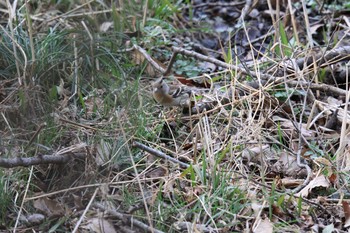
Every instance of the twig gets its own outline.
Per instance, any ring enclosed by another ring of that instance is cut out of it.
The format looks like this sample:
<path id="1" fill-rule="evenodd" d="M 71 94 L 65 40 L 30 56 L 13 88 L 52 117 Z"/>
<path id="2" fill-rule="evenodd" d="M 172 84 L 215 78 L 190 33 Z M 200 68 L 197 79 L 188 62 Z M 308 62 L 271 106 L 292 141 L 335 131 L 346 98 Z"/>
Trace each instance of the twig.
<path id="1" fill-rule="evenodd" d="M 148 53 L 142 48 L 140 46 L 134 45 L 133 48 L 139 51 L 144 57 L 148 62 L 150 62 L 153 67 L 158 70 L 162 73 L 165 73 L 165 69 L 158 64 L 158 63 L 154 61 Z"/>
<path id="2" fill-rule="evenodd" d="M 33 142 L 42 129 L 48 124 L 44 123 L 42 124 L 41 124 L 35 133 L 30 140 L 25 148 L 25 151 L 27 151 L 27 150 Z"/>
<path id="3" fill-rule="evenodd" d="M 148 232 L 160 233 L 164 233 L 165 232 L 156 229 L 147 225 L 140 221 L 134 218 L 133 216 L 125 214 L 118 212 L 115 210 L 108 210 L 102 205 L 97 203 L 93 205 L 95 206 L 95 207 L 103 211 L 105 211 L 109 214 L 123 221 L 127 220 L 130 224 L 135 226 L 139 228 Z"/>
<path id="4" fill-rule="evenodd" d="M 211 57 L 206 56 L 198 53 L 181 48 L 173 47 L 173 51 L 187 56 L 194 57 L 200 60 L 207 61 L 224 68 L 235 70 L 239 71 L 246 75 L 249 75 L 255 77 L 259 76 L 261 79 L 271 81 L 269 82 L 274 82 L 277 84 L 285 82 L 293 86 L 299 86 L 308 87 L 311 89 L 317 90 L 330 91 L 335 93 L 339 95 L 346 95 L 347 92 L 345 90 L 332 86 L 324 84 L 316 84 L 308 82 L 304 82 L 289 80 L 287 80 L 283 77 L 277 77 L 267 74 L 260 73 L 258 74 L 243 67 L 244 66 L 239 66 L 231 65 Z M 344 57 L 341 59 L 349 58 L 350 50 L 350 46 L 345 46 L 334 50 L 327 53 L 322 60 L 326 60 L 331 58 L 337 55 L 344 54 Z M 305 59 L 306 58 L 302 58 L 302 63 L 302 65 Z M 321 54 L 318 59 L 323 58 Z M 298 60 L 297 63 L 300 66 L 299 64 L 301 61 Z M 310 65 L 312 61 L 310 57 Z M 306 62 L 309 63 L 309 60 Z"/>
<path id="5" fill-rule="evenodd" d="M 90 208 L 90 207 L 96 196 L 99 189 L 97 188 L 96 188 L 91 198 L 90 199 L 90 200 L 84 211 L 80 217 L 74 228 L 72 232 L 73 233 L 77 232 L 81 223 L 84 219 L 84 216 L 85 218 L 87 212 Z"/>
<path id="6" fill-rule="evenodd" d="M 304 62 L 308 66 L 313 63 L 314 59 L 317 61 L 317 65 L 320 67 L 333 64 L 344 60 L 349 60 L 350 58 L 350 46 L 343 46 L 326 52 L 322 51 L 313 56 L 306 57 L 298 59 L 297 60 L 296 62 L 300 69 L 304 66 Z"/>
<path id="7" fill-rule="evenodd" d="M 17 216 L 13 232 L 16 233 L 16 231 L 20 218 L 22 214 L 24 203 L 28 193 L 29 187 L 31 183 L 33 172 L 33 167 L 31 167 L 27 183 L 24 194 L 21 204 L 19 212 Z"/>
<path id="8" fill-rule="evenodd" d="M 171 69 L 176 59 L 177 53 L 178 52 L 174 52 L 172 55 L 172 56 L 167 67 L 167 68 L 163 74 L 165 76 L 167 76 L 171 71 Z"/>
<path id="9" fill-rule="evenodd" d="M 252 1 L 250 0 L 246 0 L 245 3 L 244 7 L 242 8 L 241 15 L 239 19 L 237 24 L 240 25 L 242 25 L 244 21 L 244 20 L 248 14 L 248 12 L 250 12 L 252 8 L 251 9 Z"/>
<path id="10" fill-rule="evenodd" d="M 63 155 L 54 155 L 56 154 L 50 155 L 41 155 L 34 157 L 24 158 L 20 157 L 14 158 L 0 158 L 0 167 L 7 168 L 11 168 L 21 166 L 26 167 L 34 165 L 44 164 L 48 164 L 52 163 L 57 164 L 67 163 L 69 161 L 74 158 L 78 158 L 83 159 L 86 157 L 85 153 L 69 153 L 71 154 Z"/>
<path id="11" fill-rule="evenodd" d="M 162 152 L 155 149 L 149 147 L 143 144 L 138 142 L 134 142 L 133 145 L 133 146 L 145 151 L 146 151 L 151 154 L 158 157 L 163 158 L 163 159 L 171 161 L 171 162 L 179 164 L 180 166 L 184 168 L 188 168 L 190 165 L 187 164 L 171 157 Z"/>
<path id="12" fill-rule="evenodd" d="M 64 122 L 70 124 L 84 128 L 89 129 L 96 131 L 97 131 L 97 129 L 87 125 L 82 124 L 72 121 L 65 119 L 60 117 L 59 120 Z"/>
<path id="13" fill-rule="evenodd" d="M 126 148 L 128 152 L 130 159 L 131 160 L 133 169 L 135 173 L 135 177 L 137 181 L 139 187 L 143 202 L 148 222 L 149 223 L 151 232 L 154 233 L 153 227 L 153 223 L 151 218 L 151 214 L 148 207 L 145 194 L 143 188 L 139 173 L 137 169 L 136 164 L 133 157 L 129 144 L 126 144 Z M 117 116 L 118 122 L 119 126 L 120 124 L 122 134 L 124 138 L 125 141 L 128 141 L 128 137 L 127 137 L 125 132 L 122 126 L 122 124 L 119 118 Z"/>

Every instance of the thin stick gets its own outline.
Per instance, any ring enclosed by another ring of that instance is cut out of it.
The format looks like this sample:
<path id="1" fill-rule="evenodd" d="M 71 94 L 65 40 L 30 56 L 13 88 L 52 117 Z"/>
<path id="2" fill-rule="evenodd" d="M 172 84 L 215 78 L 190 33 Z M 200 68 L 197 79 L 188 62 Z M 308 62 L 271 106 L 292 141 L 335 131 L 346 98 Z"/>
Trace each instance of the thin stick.
<path id="1" fill-rule="evenodd" d="M 146 151 L 151 154 L 158 157 L 163 158 L 163 159 L 171 161 L 171 162 L 179 164 L 180 166 L 184 168 L 188 168 L 190 165 L 187 164 L 169 156 L 162 152 L 155 149 L 149 147 L 143 144 L 138 142 L 134 142 L 133 145 L 133 146 L 145 151 Z"/>
<path id="2" fill-rule="evenodd" d="M 77 232 L 78 229 L 81 223 L 86 215 L 87 211 L 89 210 L 91 205 L 92 205 L 92 203 L 96 196 L 99 189 L 100 188 L 96 188 L 91 198 L 90 199 L 90 200 L 84 211 L 76 224 L 72 232 L 73 233 Z"/>
<path id="3" fill-rule="evenodd" d="M 134 216 L 126 214 L 125 214 L 118 212 L 115 210 L 108 210 L 103 206 L 100 204 L 96 204 L 98 203 L 94 204 L 95 207 L 103 211 L 105 211 L 109 214 L 119 219 L 124 221 L 126 218 L 128 221 L 128 222 L 137 227 L 148 232 L 161 233 L 165 233 L 152 227 L 147 225 L 140 221 L 132 217 Z"/>

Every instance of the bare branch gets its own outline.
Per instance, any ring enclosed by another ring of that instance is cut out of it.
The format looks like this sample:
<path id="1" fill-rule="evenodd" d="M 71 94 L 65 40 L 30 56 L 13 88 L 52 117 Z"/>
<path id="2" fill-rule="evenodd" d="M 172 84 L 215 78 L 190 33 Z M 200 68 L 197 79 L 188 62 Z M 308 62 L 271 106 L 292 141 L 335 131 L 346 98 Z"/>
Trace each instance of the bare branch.
<path id="1" fill-rule="evenodd" d="M 127 220 L 130 224 L 135 226 L 145 231 L 150 232 L 159 233 L 163 233 L 165 232 L 161 231 L 149 226 L 142 222 L 134 218 L 132 215 L 121 213 L 115 210 L 108 210 L 101 204 L 95 203 L 97 204 L 94 204 L 95 207 L 103 211 L 105 211 L 109 214 L 123 221 Z"/>
<path id="2" fill-rule="evenodd" d="M 143 144 L 138 142 L 134 142 L 133 145 L 133 146 L 148 152 L 149 153 L 153 155 L 164 159 L 167 160 L 171 161 L 171 162 L 179 164 L 181 167 L 188 168 L 189 166 L 189 165 L 185 163 L 171 157 L 162 152 L 155 149 L 149 147 Z"/>
<path id="3" fill-rule="evenodd" d="M 0 158 L 0 167 L 7 168 L 19 167 L 20 166 L 26 167 L 34 165 L 45 164 L 51 164 L 49 163 L 58 164 L 66 163 L 69 161 L 74 158 L 78 158 L 83 159 L 87 156 L 85 153 L 68 153 L 70 154 L 60 155 L 41 155 L 34 157 L 25 158 L 21 157 L 13 158 Z"/>

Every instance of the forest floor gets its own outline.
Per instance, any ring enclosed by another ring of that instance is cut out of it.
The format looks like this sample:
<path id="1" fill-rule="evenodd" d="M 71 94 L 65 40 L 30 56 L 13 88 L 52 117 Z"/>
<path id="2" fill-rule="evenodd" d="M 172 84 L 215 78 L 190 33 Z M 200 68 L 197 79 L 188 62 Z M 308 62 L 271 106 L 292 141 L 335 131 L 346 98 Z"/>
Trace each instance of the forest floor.
<path id="1" fill-rule="evenodd" d="M 165 1 L 159 0 L 93 1 L 0 1 L 0 189 L 0 232 L 257 232 L 348 232 L 350 224 L 350 146 L 349 113 L 350 5 L 346 1 L 333 3 L 310 1 L 227 1 L 221 0 Z M 160 79 L 171 88 L 188 93 L 185 106 L 163 106 L 153 99 L 156 84 Z"/>

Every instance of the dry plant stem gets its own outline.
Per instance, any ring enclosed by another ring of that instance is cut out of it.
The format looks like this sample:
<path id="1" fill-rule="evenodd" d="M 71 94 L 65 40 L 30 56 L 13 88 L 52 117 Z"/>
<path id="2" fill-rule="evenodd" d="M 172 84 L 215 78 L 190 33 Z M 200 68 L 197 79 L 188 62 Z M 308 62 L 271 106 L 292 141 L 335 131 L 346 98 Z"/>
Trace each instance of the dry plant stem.
<path id="1" fill-rule="evenodd" d="M 76 37 L 77 36 L 73 35 L 73 39 L 74 39 L 73 43 L 74 51 L 74 83 L 74 92 L 69 98 L 70 101 L 74 96 L 78 94 L 79 82 L 79 77 L 78 79 L 79 74 L 78 70 L 78 50 L 76 44 L 76 40 L 75 42 Z"/>
<path id="2" fill-rule="evenodd" d="M 303 146 L 302 142 L 307 142 L 303 136 L 302 133 L 302 126 L 303 118 L 306 107 L 308 95 L 304 96 L 302 112 L 300 114 L 298 125 L 294 127 L 297 129 L 299 136 L 298 148 L 297 155 L 297 165 L 306 169 L 307 171 L 307 177 L 303 183 L 303 184 L 293 190 L 293 193 L 297 193 L 299 191 L 309 183 L 310 181 L 311 176 L 312 172 L 310 167 L 306 164 L 301 163 L 301 155 Z M 290 98 L 288 98 L 289 105 L 291 106 L 291 110 L 293 114 L 294 122 L 297 122 L 295 113 L 294 112 Z M 288 91 L 288 86 L 286 82 L 285 83 L 286 88 Z M 307 87 L 307 94 L 310 90 L 309 87 L 308 89 Z M 298 75 L 302 75 L 301 73 Z"/>
<path id="3" fill-rule="evenodd" d="M 17 6 L 17 0 L 16 0 L 13 2 L 13 6 L 11 6 L 11 4 L 9 0 L 6 0 L 9 16 L 8 24 L 10 29 L 11 35 L 12 36 L 9 36 L 13 42 L 13 52 L 15 59 L 16 66 L 19 83 L 21 85 L 22 85 L 22 81 L 20 78 L 20 66 L 18 57 L 17 50 L 16 46 L 20 47 L 16 41 L 14 35 L 15 35 L 13 27 L 13 20 L 15 17 L 15 13 Z M 7 34 L 6 30 L 1 26 L 1 27 L 6 34 Z M 26 82 L 24 78 L 24 82 L 26 86 Z M 23 75 L 24 77 L 25 75 L 25 71 Z M 25 64 L 26 66 L 26 63 Z"/>
<path id="4" fill-rule="evenodd" d="M 246 75 L 249 75 L 253 77 L 259 77 L 264 80 L 268 80 L 277 84 L 284 82 L 288 82 L 289 85 L 296 86 L 309 87 L 310 89 L 317 90 L 327 91 L 332 92 L 339 95 L 346 95 L 347 92 L 345 90 L 332 86 L 324 84 L 316 84 L 307 82 L 303 82 L 290 80 L 286 80 L 282 77 L 275 77 L 269 74 L 257 73 L 253 72 L 242 66 L 231 65 L 221 61 L 214 58 L 203 55 L 196 52 L 177 47 L 172 47 L 174 52 L 172 56 L 171 61 L 168 66 L 166 70 L 157 64 L 148 54 L 145 50 L 135 44 L 132 49 L 136 49 L 144 55 L 145 59 L 153 65 L 155 69 L 159 70 L 162 74 L 168 74 L 170 71 L 177 54 L 179 53 L 188 56 L 196 58 L 200 60 L 210 62 L 221 67 L 226 68 L 232 70 L 236 70 Z M 349 58 L 350 50 L 350 46 L 345 46 L 328 52 L 323 57 L 323 54 L 317 55 L 317 60 L 328 60 L 332 58 L 337 55 L 344 54 L 343 58 L 336 61 L 340 61 Z M 301 58 L 303 59 L 298 59 L 297 63 L 300 68 L 304 65 L 305 58 Z M 312 64 L 313 59 L 308 57 L 307 64 Z M 328 63 L 327 65 L 332 64 Z"/>
<path id="5" fill-rule="evenodd" d="M 327 66 L 344 60 L 349 60 L 350 58 L 350 46 L 343 46 L 331 50 L 329 51 L 323 51 L 319 52 L 313 56 L 298 58 L 296 62 L 299 67 L 300 68 L 304 67 L 305 63 L 307 67 L 313 63 L 313 57 L 314 57 L 317 62 L 318 66 L 321 67 Z"/>
<path id="6" fill-rule="evenodd" d="M 90 200 L 84 211 L 76 224 L 72 232 L 73 233 L 77 232 L 78 229 L 81 223 L 86 215 L 87 211 L 89 210 L 91 205 L 95 198 L 99 189 L 97 188 L 96 188 L 91 198 L 90 199 Z"/>
<path id="7" fill-rule="evenodd" d="M 136 167 L 136 163 L 135 162 L 130 148 L 128 144 L 126 144 L 126 147 L 129 154 L 130 160 L 131 160 L 133 169 L 135 173 L 135 177 L 139 186 L 146 214 L 147 214 L 147 219 L 151 228 L 151 232 L 155 232 L 152 230 L 153 228 L 150 212 L 147 203 L 146 199 L 141 182 L 141 180 L 138 171 Z M 121 130 L 123 137 L 125 141 L 128 141 L 122 124 L 118 116 L 117 119 L 117 120 Z"/>
<path id="8" fill-rule="evenodd" d="M 27 26 L 29 34 L 30 44 L 32 58 L 32 62 L 34 65 L 35 59 L 35 50 L 33 40 L 33 33 L 31 20 L 30 15 L 30 8 L 28 2 L 29 1 L 25 1 L 26 13 Z"/>
<path id="9" fill-rule="evenodd" d="M 75 158 L 83 159 L 86 157 L 85 153 L 70 153 L 72 154 L 62 155 L 54 155 L 56 154 L 50 155 L 41 155 L 34 157 L 24 158 L 20 157 L 14 158 L 7 158 L 9 159 L 4 158 L 0 158 L 0 167 L 7 168 L 19 167 L 20 166 L 26 167 L 34 165 L 45 164 L 51 164 L 51 163 L 55 164 L 59 164 L 66 163 L 72 159 Z"/>
<path id="10" fill-rule="evenodd" d="M 252 1 L 253 0 L 246 0 L 245 3 L 245 4 L 241 12 L 241 17 L 239 18 L 238 25 L 239 25 L 243 24 L 245 18 L 248 14 L 251 9 Z"/>
<path id="11" fill-rule="evenodd" d="M 88 129 L 92 130 L 97 131 L 97 129 L 87 125 L 85 125 L 71 121 L 63 118 L 59 118 L 59 120 L 69 124 L 77 126 Z"/>
<path id="12" fill-rule="evenodd" d="M 24 203 L 26 200 L 27 193 L 29 188 L 29 184 L 30 185 L 33 172 L 33 166 L 32 166 L 30 171 L 26 187 L 23 199 L 21 205 L 16 221 L 13 232 L 15 233 L 16 231 L 17 226 L 19 222 L 19 221 L 22 211 Z"/>
<path id="13" fill-rule="evenodd" d="M 311 48 L 314 47 L 314 42 L 311 34 L 309 21 L 308 16 L 308 14 L 306 6 L 305 0 L 302 0 L 302 5 L 304 17 L 303 17 L 305 21 L 305 27 L 307 32 L 308 42 Z"/>
<path id="14" fill-rule="evenodd" d="M 158 63 L 154 61 L 148 53 L 142 48 L 140 46 L 134 45 L 133 48 L 139 51 L 144 57 L 154 68 L 158 70 L 162 73 L 165 73 L 165 69 L 161 67 Z"/>
<path id="15" fill-rule="evenodd" d="M 185 163 L 175 159 L 169 156 L 164 153 L 157 150 L 149 147 L 143 144 L 138 142 L 134 142 L 133 145 L 133 146 L 145 151 L 146 151 L 151 154 L 158 157 L 163 158 L 163 159 L 171 161 L 171 162 L 179 164 L 180 166 L 184 168 L 189 168 L 187 167 L 191 166 Z"/>
<path id="16" fill-rule="evenodd" d="M 100 187 L 102 185 L 109 185 L 107 186 L 114 185 L 123 185 L 130 184 L 134 183 L 134 180 L 124 180 L 126 181 L 122 181 L 103 183 L 99 183 L 84 185 L 70 188 L 64 189 L 57 191 L 49 193 L 47 193 L 31 197 L 26 198 L 25 201 L 35 200 L 38 199 L 55 195 L 62 193 L 66 193 L 70 191 L 83 189 Z M 160 179 L 164 179 L 164 175 L 160 177 L 144 178 L 140 180 L 144 182 L 148 182 L 159 181 Z"/>
<path id="17" fill-rule="evenodd" d="M 146 23 L 147 17 L 148 4 L 148 0 L 146 0 L 144 4 L 144 9 L 143 16 L 142 25 L 144 28 Z"/>
<path id="18" fill-rule="evenodd" d="M 326 210 L 323 206 L 316 202 L 311 201 L 303 197 L 298 196 L 295 194 L 290 194 L 285 191 L 279 189 L 275 189 L 275 191 L 281 194 L 285 194 L 289 196 L 292 196 L 296 198 L 300 198 L 305 202 L 312 205 L 316 206 L 324 211 L 326 211 Z M 267 185 L 256 180 L 257 179 L 250 178 L 242 173 L 236 171 L 234 172 L 242 176 L 243 178 L 248 180 L 260 186 L 264 187 L 268 189 L 271 189 L 271 186 L 269 185 Z"/>
<path id="19" fill-rule="evenodd" d="M 342 122 L 340 140 L 339 147 L 335 154 L 336 154 L 336 158 L 337 170 L 338 172 L 342 171 L 344 163 L 347 158 L 344 158 L 344 154 L 348 154 L 346 153 L 344 153 L 345 147 L 350 145 L 348 145 L 346 134 L 347 135 L 349 131 L 349 129 L 347 129 L 347 125 L 346 123 L 348 119 L 347 120 L 347 116 L 348 114 L 344 114 L 344 117 Z M 348 91 L 347 91 L 345 107 L 344 108 L 345 113 L 348 111 L 348 106 L 350 99 L 350 92 Z M 349 82 L 348 78 L 349 76 L 348 71 L 347 73 L 346 85 L 348 88 Z"/>
<path id="20" fill-rule="evenodd" d="M 49 22 L 58 19 L 63 18 L 67 18 L 77 16 L 86 16 L 92 14 L 103 13 L 107 13 L 112 11 L 112 9 L 108 10 L 100 11 L 95 11 L 91 13 L 86 13 L 86 12 L 78 14 L 73 15 L 75 14 L 69 15 L 75 11 L 79 10 L 81 8 L 86 7 L 84 6 L 91 4 L 89 3 L 95 2 L 95 0 L 91 0 L 87 2 L 82 4 L 71 10 L 60 15 L 47 20 L 47 22 Z"/>
<path id="21" fill-rule="evenodd" d="M 222 228 L 216 229 L 213 228 L 204 224 L 197 224 L 190 222 L 178 222 L 177 221 L 176 226 L 180 231 L 181 232 L 188 232 L 190 228 L 191 230 L 196 229 L 192 232 L 202 232 L 206 233 L 213 232 L 220 232 L 224 230 Z M 198 231 L 195 231 L 196 230 Z"/>
<path id="22" fill-rule="evenodd" d="M 44 127 L 46 127 L 46 125 L 48 124 L 45 123 L 41 124 L 35 133 L 30 140 L 25 148 L 25 151 L 27 151 L 27 150 L 32 144 L 35 139 Z"/>
<path id="23" fill-rule="evenodd" d="M 174 47 L 173 48 L 174 53 L 179 53 L 188 56 L 197 58 L 197 59 L 209 62 L 227 69 L 234 69 L 246 75 L 250 75 L 254 77 L 260 77 L 261 79 L 268 80 L 277 84 L 284 82 L 288 82 L 289 85 L 295 86 L 310 87 L 310 89 L 328 91 L 335 93 L 339 95 L 346 95 L 347 92 L 345 90 L 332 86 L 324 84 L 311 84 L 308 82 L 302 81 L 285 80 L 284 77 L 275 77 L 271 75 L 267 74 L 260 73 L 258 74 L 254 72 L 248 70 L 243 67 L 239 66 L 231 65 L 213 58 L 191 51 L 182 48 Z M 327 52 L 323 59 L 328 59 L 332 58 L 332 55 L 339 54 L 340 52 L 344 53 L 343 59 L 350 58 L 350 46 L 344 46 L 344 47 L 336 49 L 332 51 Z M 299 62 L 302 61 L 301 66 L 304 64 L 305 58 L 304 58 L 297 62 L 298 66 L 300 66 Z M 311 60 L 306 62 L 311 64 L 312 62 L 312 57 Z M 319 59 L 323 58 L 321 53 L 320 57 Z M 162 67 L 160 71 L 164 70 Z"/>
<path id="24" fill-rule="evenodd" d="M 166 70 L 164 71 L 163 75 L 166 76 L 171 72 L 171 69 L 176 59 L 177 53 L 175 52 L 173 53 L 168 65 Z"/>
<path id="25" fill-rule="evenodd" d="M 147 225 L 140 221 L 136 219 L 131 215 L 125 214 L 118 212 L 115 210 L 108 210 L 102 205 L 97 203 L 93 205 L 93 206 L 103 211 L 105 211 L 109 214 L 123 221 L 127 220 L 130 224 L 139 228 L 145 231 L 150 232 L 159 233 L 163 233 L 165 232 L 156 229 Z"/>
<path id="26" fill-rule="evenodd" d="M 299 38 L 297 25 L 294 13 L 293 11 L 292 0 L 288 0 L 288 8 L 291 16 L 291 20 L 293 27 L 294 36 L 296 40 L 296 43 L 299 44 L 300 44 Z"/>

